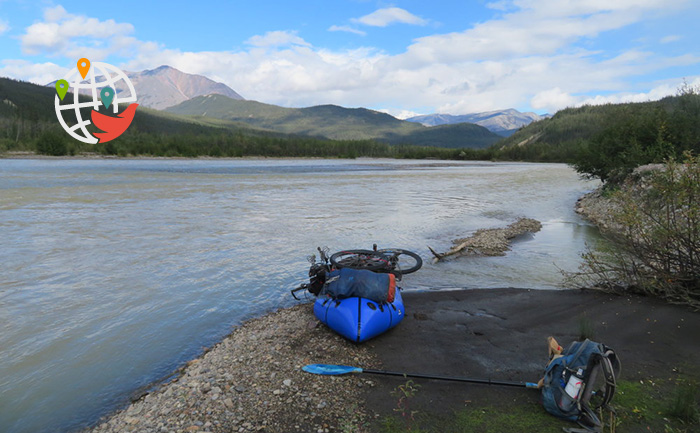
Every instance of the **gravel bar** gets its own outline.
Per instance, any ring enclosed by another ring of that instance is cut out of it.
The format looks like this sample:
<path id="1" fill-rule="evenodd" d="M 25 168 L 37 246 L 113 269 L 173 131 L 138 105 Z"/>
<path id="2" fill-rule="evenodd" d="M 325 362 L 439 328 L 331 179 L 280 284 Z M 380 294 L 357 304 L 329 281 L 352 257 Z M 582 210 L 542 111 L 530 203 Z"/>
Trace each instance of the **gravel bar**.
<path id="1" fill-rule="evenodd" d="M 368 346 L 356 345 L 347 341 L 320 324 L 314 317 L 310 304 L 302 304 L 250 320 L 235 329 L 230 335 L 199 358 L 190 362 L 180 370 L 178 376 L 132 403 L 129 407 L 114 414 L 84 432 L 97 433 L 116 432 L 331 432 L 340 430 L 342 425 L 362 425 L 367 419 L 362 393 L 375 385 L 371 378 L 361 375 L 319 376 L 303 372 L 301 366 L 312 363 L 327 363 L 379 368 L 377 358 L 372 355 Z"/>

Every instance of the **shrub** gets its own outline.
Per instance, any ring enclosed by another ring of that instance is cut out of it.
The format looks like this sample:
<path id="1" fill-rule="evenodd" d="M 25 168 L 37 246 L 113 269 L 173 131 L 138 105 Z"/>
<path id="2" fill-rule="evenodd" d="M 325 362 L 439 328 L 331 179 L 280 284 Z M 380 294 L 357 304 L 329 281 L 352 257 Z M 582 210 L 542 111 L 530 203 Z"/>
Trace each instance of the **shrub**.
<path id="1" fill-rule="evenodd" d="M 659 296 L 677 302 L 688 304 L 700 309 L 700 159 L 686 154 L 685 163 L 669 161 L 662 168 L 648 171 L 634 179 L 629 179 L 625 185 L 613 194 L 611 199 L 615 204 L 611 217 L 615 230 L 604 234 L 613 241 L 612 247 L 597 249 L 588 248 L 583 257 L 582 271 L 572 276 L 574 281 L 611 290 L 626 290 Z"/>
<path id="2" fill-rule="evenodd" d="M 69 151 L 64 134 L 50 130 L 49 130 L 42 133 L 38 138 L 36 142 L 36 148 L 38 153 L 47 155 L 58 156 L 68 155 Z"/>

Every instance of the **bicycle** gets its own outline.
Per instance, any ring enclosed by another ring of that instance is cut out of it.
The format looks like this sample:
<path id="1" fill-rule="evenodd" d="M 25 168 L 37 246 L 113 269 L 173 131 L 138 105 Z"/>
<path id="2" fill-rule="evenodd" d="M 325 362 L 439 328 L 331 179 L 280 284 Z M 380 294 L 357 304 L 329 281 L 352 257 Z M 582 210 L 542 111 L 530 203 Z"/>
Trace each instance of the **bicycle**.
<path id="1" fill-rule="evenodd" d="M 317 248 L 320 254 L 320 261 L 316 261 L 316 255 L 309 256 L 308 260 L 311 264 L 309 272 L 310 282 L 291 290 L 292 296 L 298 300 L 296 292 L 306 290 L 315 295 L 319 294 L 325 283 L 327 274 L 333 270 L 345 268 L 368 270 L 379 273 L 393 273 L 397 280 L 401 280 L 402 275 L 415 272 L 422 267 L 423 261 L 419 255 L 410 251 L 396 248 L 378 249 L 375 243 L 372 250 L 357 249 L 340 251 L 328 256 L 329 247 Z"/>

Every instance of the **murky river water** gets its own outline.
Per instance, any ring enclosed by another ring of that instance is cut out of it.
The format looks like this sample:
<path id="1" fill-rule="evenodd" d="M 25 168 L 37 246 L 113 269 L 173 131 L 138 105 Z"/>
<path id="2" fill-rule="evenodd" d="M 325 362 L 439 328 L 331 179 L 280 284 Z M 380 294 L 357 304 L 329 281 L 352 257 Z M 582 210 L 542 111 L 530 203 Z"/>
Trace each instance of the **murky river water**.
<path id="1" fill-rule="evenodd" d="M 175 369 L 229 332 L 232 326 L 250 317 L 294 302 L 288 291 L 305 280 L 308 264 L 305 259 L 318 246 L 329 246 L 332 251 L 350 248 L 397 247 L 415 250 L 427 261 L 422 270 L 403 279 L 405 290 L 508 287 L 557 288 L 562 279 L 558 268 L 576 270 L 584 243 L 597 233 L 572 211 L 576 198 L 596 185 L 582 181 L 566 165 L 423 162 L 361 159 L 352 161 L 329 160 L 0 160 L 0 431 L 11 433 L 68 431 L 89 423 L 126 402 L 130 393 Z M 505 226 L 521 215 L 543 221 L 543 229 L 533 237 L 517 242 L 506 257 L 461 259 L 437 264 L 430 264 L 428 246 L 447 251 L 453 238 L 464 237 L 477 228 Z"/>

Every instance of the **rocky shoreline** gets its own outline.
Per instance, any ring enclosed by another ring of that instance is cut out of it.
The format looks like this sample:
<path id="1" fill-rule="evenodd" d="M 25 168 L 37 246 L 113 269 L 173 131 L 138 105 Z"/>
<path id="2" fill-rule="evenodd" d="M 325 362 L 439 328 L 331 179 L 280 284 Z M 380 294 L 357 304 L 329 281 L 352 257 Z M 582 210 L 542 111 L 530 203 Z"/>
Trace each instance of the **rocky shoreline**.
<path id="1" fill-rule="evenodd" d="M 302 366 L 311 363 L 330 363 L 379 367 L 378 363 L 369 346 L 352 344 L 320 324 L 314 317 L 309 304 L 302 304 L 247 321 L 201 357 L 190 362 L 182 368 L 178 377 L 143 396 L 128 407 L 104 419 L 97 425 L 82 432 L 132 432 L 156 433 L 177 432 L 335 432 L 342 423 L 351 425 L 363 422 L 367 417 L 359 396 L 366 389 L 375 385 L 371 378 L 360 376 L 316 376 L 301 371 Z"/>
<path id="2" fill-rule="evenodd" d="M 592 222 L 602 230 L 606 231 L 615 230 L 615 226 L 612 220 L 611 215 L 617 208 L 613 201 L 605 196 L 602 186 L 578 198 L 575 207 L 575 212 Z"/>

